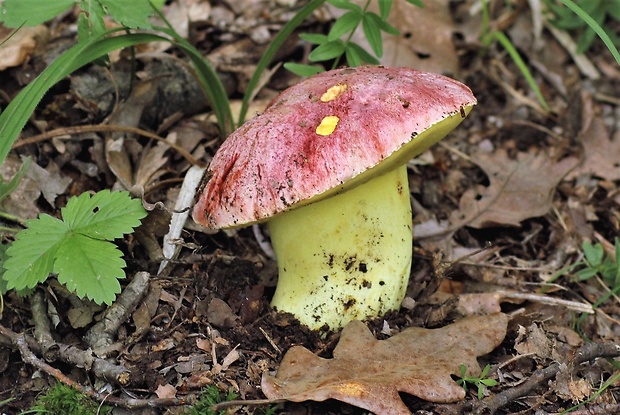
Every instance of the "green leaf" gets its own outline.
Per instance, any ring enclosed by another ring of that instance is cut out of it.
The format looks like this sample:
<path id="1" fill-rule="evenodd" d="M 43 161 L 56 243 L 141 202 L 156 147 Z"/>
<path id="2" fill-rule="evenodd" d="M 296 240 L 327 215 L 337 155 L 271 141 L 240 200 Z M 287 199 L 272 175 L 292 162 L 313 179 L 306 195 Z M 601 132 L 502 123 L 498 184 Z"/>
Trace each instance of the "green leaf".
<path id="1" fill-rule="evenodd" d="M 81 43 L 88 39 L 95 38 L 105 33 L 107 29 L 104 20 L 105 12 L 98 1 L 91 0 L 81 0 L 80 5 L 81 11 L 78 18 L 78 39 Z"/>
<path id="2" fill-rule="evenodd" d="M 392 5 L 392 0 L 379 0 L 379 4 L 380 16 L 382 20 L 386 20 L 389 16 Z"/>
<path id="3" fill-rule="evenodd" d="M 6 244 L 0 244 L 0 270 L 3 270 L 5 261 L 8 259 L 8 254 L 7 256 L 6 251 L 10 245 Z M 9 290 L 7 286 L 7 283 L 2 274 L 4 273 L 0 274 L 0 295 L 4 294 Z M 0 315 L 2 314 L 1 312 L 2 308 L 0 305 Z M 0 303 L 1 305 L 1 301 L 0 299 Z"/>
<path id="4" fill-rule="evenodd" d="M 485 385 L 486 386 L 495 386 L 499 383 L 496 380 L 492 379 L 481 379 L 481 383 Z"/>
<path id="5" fill-rule="evenodd" d="M 360 56 L 356 49 L 352 47 L 349 47 L 352 45 L 348 44 L 345 50 L 345 55 L 347 62 L 347 63 L 350 67 L 354 67 L 359 66 L 363 63 Z"/>
<path id="6" fill-rule="evenodd" d="M 586 260 L 591 267 L 595 268 L 600 266 L 603 262 L 604 252 L 603 248 L 601 244 L 591 244 L 585 241 L 582 245 L 582 249 L 584 253 Z"/>
<path id="7" fill-rule="evenodd" d="M 69 9 L 74 4 L 75 0 L 4 0 L 0 8 L 0 19 L 6 27 L 17 28 L 23 25 L 28 26 L 35 26 L 51 19 Z"/>
<path id="8" fill-rule="evenodd" d="M 133 0 L 129 1 L 125 0 L 98 0 L 106 11 L 107 11 L 114 20 L 130 28 L 139 28 L 143 29 L 152 27 L 148 19 L 154 11 L 148 0 Z"/>
<path id="9" fill-rule="evenodd" d="M 82 298 L 86 297 L 99 304 L 104 303 L 111 305 L 121 289 L 118 279 L 126 277 L 123 269 L 126 265 L 122 257 L 122 252 L 115 247 L 111 242 L 96 240 L 80 234 L 73 233 L 64 240 L 57 252 L 53 270 L 58 274 L 58 281 Z"/>
<path id="10" fill-rule="evenodd" d="M 376 19 L 372 16 L 378 17 L 376 14 L 368 13 L 363 16 L 362 23 L 363 30 L 367 40 L 376 56 L 380 58 L 383 53 L 383 47 L 380 29 L 376 23 Z"/>
<path id="11" fill-rule="evenodd" d="M 3 277 L 6 282 L 6 288 L 20 290 L 33 287 L 46 280 L 51 272 L 57 273 L 59 281 L 82 297 L 86 296 L 96 302 L 111 304 L 120 289 L 119 278 L 124 278 L 122 253 L 109 241 L 132 231 L 146 214 L 139 200 L 131 199 L 128 192 L 112 192 L 105 190 L 92 195 L 86 193 L 70 199 L 62 211 L 63 221 L 44 214 L 37 219 L 26 222 L 27 228 L 16 235 L 16 240 L 6 252 L 9 256 L 4 265 L 6 271 Z"/>
<path id="12" fill-rule="evenodd" d="M 598 274 L 598 270 L 595 268 L 586 268 L 575 272 L 575 274 L 580 282 L 591 278 Z"/>
<path id="13" fill-rule="evenodd" d="M 86 193 L 69 200 L 67 204 L 62 210 L 62 215 L 64 220 L 72 230 L 95 239 L 106 240 L 111 240 L 122 237 L 124 234 L 132 232 L 134 228 L 140 225 L 140 220 L 146 216 L 146 212 L 142 205 L 140 200 L 131 198 L 128 192 L 111 192 L 107 190 L 103 190 L 92 196 Z"/>
<path id="14" fill-rule="evenodd" d="M 32 160 L 31 157 L 28 157 L 23 160 L 22 164 L 19 169 L 13 177 L 8 183 L 3 183 L 0 176 L 0 202 L 5 198 L 11 193 L 12 193 L 19 184 L 25 173 L 27 172 Z"/>
<path id="15" fill-rule="evenodd" d="M 314 44 L 320 45 L 328 42 L 328 36 L 321 34 L 301 33 L 299 36 L 301 39 L 309 43 Z"/>
<path id="16" fill-rule="evenodd" d="M 341 38 L 344 34 L 352 32 L 359 24 L 361 20 L 363 15 L 355 11 L 349 11 L 337 19 L 336 21 L 330 30 L 328 36 L 328 41 L 333 41 Z"/>
<path id="17" fill-rule="evenodd" d="M 411 4 L 419 7 L 422 8 L 424 7 L 424 2 L 423 4 L 422 0 L 406 0 L 407 2 Z"/>
<path id="18" fill-rule="evenodd" d="M 350 0 L 327 0 L 327 3 L 337 8 L 345 10 L 358 11 L 356 12 L 362 13 L 362 8 L 356 4 L 352 3 Z"/>
<path id="19" fill-rule="evenodd" d="M 44 282 L 52 271 L 55 255 L 69 229 L 65 223 L 46 214 L 41 214 L 38 219 L 26 221 L 28 228 L 17 233 L 15 242 L 6 250 L 9 256 L 4 265 L 6 270 L 3 276 L 8 288 L 19 290 L 35 287 L 39 283 Z"/>
<path id="20" fill-rule="evenodd" d="M 386 21 L 382 19 L 376 14 L 371 12 L 367 14 L 369 19 L 371 19 L 376 25 L 380 30 L 392 35 L 399 35 L 400 31 L 395 27 L 390 24 Z"/>
<path id="21" fill-rule="evenodd" d="M 325 70 L 319 66 L 307 65 L 289 62 L 284 63 L 284 67 L 291 72 L 299 76 L 308 77 L 322 72 Z"/>
<path id="22" fill-rule="evenodd" d="M 375 65 L 379 65 L 380 61 L 369 53 L 361 46 L 353 42 L 349 42 L 347 46 L 347 51 L 352 50 L 360 57 L 363 62 Z"/>
<path id="23" fill-rule="evenodd" d="M 308 57 L 312 62 L 323 61 L 339 57 L 344 54 L 344 50 L 345 50 L 343 42 L 339 40 L 331 41 L 321 45 L 316 48 L 310 53 Z"/>

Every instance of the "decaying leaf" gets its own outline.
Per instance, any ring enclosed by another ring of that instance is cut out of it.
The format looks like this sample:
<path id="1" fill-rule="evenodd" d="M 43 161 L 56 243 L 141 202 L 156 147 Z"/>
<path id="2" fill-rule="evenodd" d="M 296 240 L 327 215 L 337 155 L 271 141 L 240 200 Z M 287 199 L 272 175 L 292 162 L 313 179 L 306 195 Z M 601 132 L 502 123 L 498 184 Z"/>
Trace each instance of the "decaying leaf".
<path id="1" fill-rule="evenodd" d="M 386 340 L 376 340 L 368 328 L 361 321 L 352 321 L 343 329 L 340 340 L 333 353 L 333 359 L 327 359 L 316 356 L 304 347 L 295 346 L 287 352 L 275 377 L 264 374 L 262 381 L 262 390 L 269 399 L 284 399 L 296 402 L 308 400 L 323 401 L 329 399 L 336 399 L 382 415 L 410 415 L 409 411 L 400 398 L 398 392 L 404 392 L 432 402 L 453 402 L 465 397 L 465 392 L 450 376 L 459 374 L 459 366 L 464 363 L 470 375 L 480 375 L 480 368 L 476 358 L 493 350 L 505 337 L 508 319 L 506 315 L 498 313 L 493 315 L 469 317 L 458 322 L 439 329 L 409 328 Z"/>
<path id="2" fill-rule="evenodd" d="M 559 182 L 578 162 L 577 158 L 571 157 L 555 162 L 546 153 L 518 153 L 516 159 L 511 159 L 505 150 L 499 149 L 493 153 L 483 153 L 472 157 L 472 161 L 484 170 L 488 177 L 490 183 L 488 187 L 478 186 L 465 192 L 461 198 L 459 209 L 451 214 L 451 223 L 465 225 L 476 228 L 482 228 L 492 226 L 519 226 L 520 222 L 526 219 L 544 215 L 551 209 L 554 191 Z"/>
<path id="3" fill-rule="evenodd" d="M 597 113 L 592 102 L 592 97 L 589 96 L 584 98 L 582 116 L 582 120 L 583 124 L 577 138 L 582 144 L 584 153 L 583 158 L 580 164 L 568 177 L 573 178 L 581 174 L 587 174 L 593 176 L 599 177 L 606 180 L 613 181 L 620 179 L 620 134 L 616 133 L 613 138 L 611 137 L 602 115 Z"/>
<path id="4" fill-rule="evenodd" d="M 0 71 L 5 70 L 6 68 L 18 66 L 27 61 L 39 42 L 44 44 L 49 36 L 49 30 L 43 25 L 38 25 L 33 27 L 21 27 L 17 30 L 2 27 L 0 31 Z"/>

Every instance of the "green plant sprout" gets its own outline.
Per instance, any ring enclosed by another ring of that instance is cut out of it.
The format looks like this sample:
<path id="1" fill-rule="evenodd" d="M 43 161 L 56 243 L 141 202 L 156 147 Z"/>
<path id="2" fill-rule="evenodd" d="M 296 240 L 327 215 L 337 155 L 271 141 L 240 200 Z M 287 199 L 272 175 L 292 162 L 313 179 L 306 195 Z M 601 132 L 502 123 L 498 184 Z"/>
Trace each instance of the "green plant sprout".
<path id="1" fill-rule="evenodd" d="M 479 400 L 483 398 L 487 387 L 495 386 L 499 383 L 495 380 L 486 377 L 490 369 L 490 365 L 488 364 L 485 366 L 481 373 L 478 377 L 470 376 L 467 375 L 467 369 L 465 365 L 461 364 L 459 369 L 460 371 L 460 379 L 457 380 L 457 383 L 463 387 L 467 393 L 468 391 L 468 385 L 476 386 L 477 390 L 477 396 Z"/>
<path id="2" fill-rule="evenodd" d="M 226 394 L 221 393 L 217 386 L 213 385 L 210 385 L 202 391 L 197 401 L 190 409 L 189 415 L 226 415 L 226 410 L 213 411 L 212 406 L 222 402 L 235 400 L 238 396 L 231 388 Z"/>
<path id="3" fill-rule="evenodd" d="M 16 240 L 7 250 L 8 259 L 4 262 L 5 271 L 2 277 L 6 284 L 5 289 L 28 290 L 45 281 L 51 273 L 56 274 L 58 281 L 82 298 L 86 297 L 99 304 L 104 303 L 111 304 L 121 289 L 118 279 L 126 277 L 123 269 L 126 265 L 121 252 L 111 241 L 133 231 L 140 224 L 140 220 L 146 216 L 146 212 L 139 200 L 131 198 L 128 192 L 112 192 L 104 190 L 92 195 L 85 193 L 79 196 L 70 198 L 65 207 L 61 209 L 62 220 L 45 214 L 26 222 L 27 228 L 16 235 Z"/>
<path id="4" fill-rule="evenodd" d="M 548 20 L 551 24 L 560 29 L 568 31 L 577 31 L 579 34 L 577 44 L 577 52 L 582 53 L 590 49 L 594 42 L 598 33 L 597 29 L 591 25 L 590 18 L 611 41 L 613 46 L 610 50 L 614 49 L 620 46 L 620 37 L 609 25 L 610 21 L 620 21 L 620 0 L 576 0 L 569 3 L 562 0 L 545 0 L 545 3 L 554 16 Z M 557 2 L 562 2 L 562 6 Z"/>
<path id="5" fill-rule="evenodd" d="M 530 70 L 516 48 L 509 39 L 503 32 L 490 28 L 488 4 L 488 0 L 482 0 L 482 30 L 481 41 L 485 48 L 488 48 L 495 40 L 505 49 L 525 79 L 528 85 L 535 95 L 540 105 L 544 111 L 549 111 L 550 108 Z"/>
<path id="6" fill-rule="evenodd" d="M 600 275 L 604 281 L 612 287 L 620 286 L 620 241 L 617 237 L 615 240 L 615 258 L 605 254 L 602 244 L 598 243 L 594 244 L 587 242 L 582 243 L 582 247 L 584 254 L 584 259 L 575 264 L 575 267 L 582 268 L 574 273 L 579 281 L 590 279 L 596 275 Z"/>
<path id="7" fill-rule="evenodd" d="M 338 18 L 327 35 L 306 33 L 300 34 L 300 39 L 317 46 L 308 56 L 309 61 L 315 63 L 333 60 L 332 69 L 338 68 L 344 55 L 349 66 L 359 66 L 364 63 L 379 64 L 379 59 L 383 54 L 383 43 L 381 31 L 394 35 L 400 34 L 399 30 L 387 22 L 392 6 L 392 0 L 378 0 L 380 15 L 368 10 L 372 0 L 367 0 L 363 8 L 348 0 L 326 0 L 331 6 L 348 11 Z M 323 71 L 323 67 L 288 62 L 284 64 L 285 68 L 294 73 L 301 76 L 310 76 Z M 350 40 L 360 25 L 374 55 L 370 54 L 363 47 Z M 423 8 L 423 3 L 419 0 L 405 0 L 409 3 Z M 346 35 L 345 40 L 341 39 Z"/>
<path id="8" fill-rule="evenodd" d="M 34 405 L 31 409 L 24 411 L 19 415 L 34 414 L 52 414 L 75 415 L 107 415 L 112 413 L 112 407 L 101 405 L 74 389 L 62 383 L 58 382 L 47 390 L 44 394 L 38 397 Z"/>

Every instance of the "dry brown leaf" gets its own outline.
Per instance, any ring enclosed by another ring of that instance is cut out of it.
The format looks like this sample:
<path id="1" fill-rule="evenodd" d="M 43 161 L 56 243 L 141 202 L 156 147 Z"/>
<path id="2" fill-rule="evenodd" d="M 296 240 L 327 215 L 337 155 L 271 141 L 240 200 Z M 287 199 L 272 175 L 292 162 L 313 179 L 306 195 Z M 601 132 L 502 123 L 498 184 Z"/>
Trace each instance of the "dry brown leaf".
<path id="1" fill-rule="evenodd" d="M 0 71 L 7 69 L 9 67 L 15 67 L 21 65 L 28 60 L 38 43 L 45 42 L 49 35 L 49 30 L 44 24 L 32 27 L 21 27 L 17 30 L 2 27 L 0 31 Z"/>
<path id="2" fill-rule="evenodd" d="M 493 153 L 483 153 L 472 157 L 472 161 L 484 170 L 488 177 L 490 183 L 488 187 L 478 186 L 465 192 L 461 198 L 459 209 L 451 214 L 451 223 L 478 228 L 493 226 L 519 226 L 520 222 L 526 219 L 544 215 L 551 209 L 553 196 L 556 186 L 562 179 L 578 162 L 577 158 L 569 157 L 557 162 L 553 161 L 549 156 L 542 152 L 536 153 L 518 153 L 516 159 L 511 159 L 504 149 L 499 149 Z"/>
<path id="3" fill-rule="evenodd" d="M 276 376 L 264 375 L 261 384 L 262 390 L 269 399 L 284 399 L 296 402 L 308 400 L 323 401 L 327 399 L 336 399 L 365 409 L 381 415 L 410 415 L 409 411 L 400 398 L 398 392 L 404 392 L 432 402 L 453 402 L 465 397 L 465 392 L 450 376 L 459 374 L 459 365 L 464 364 L 469 375 L 480 375 L 480 368 L 476 358 L 493 350 L 505 337 L 508 317 L 499 313 L 494 315 L 469 317 L 458 322 L 439 329 L 409 328 L 386 340 L 376 340 L 365 324 L 359 321 L 352 321 L 343 330 L 338 344 L 334 350 L 332 360 L 318 357 L 304 347 L 295 346 L 286 353 Z"/>
<path id="4" fill-rule="evenodd" d="M 163 399 L 167 398 L 170 399 L 174 398 L 176 395 L 176 389 L 173 385 L 167 384 L 165 385 L 159 385 L 155 391 L 155 395 L 156 394 L 158 398 Z"/>
<path id="5" fill-rule="evenodd" d="M 586 174 L 611 181 L 620 180 L 620 134 L 616 134 L 612 140 L 608 129 L 601 115 L 597 114 L 588 120 L 584 120 L 584 126 L 578 137 L 584 149 L 584 157 L 578 168 L 571 172 L 571 178 L 581 174 Z"/>

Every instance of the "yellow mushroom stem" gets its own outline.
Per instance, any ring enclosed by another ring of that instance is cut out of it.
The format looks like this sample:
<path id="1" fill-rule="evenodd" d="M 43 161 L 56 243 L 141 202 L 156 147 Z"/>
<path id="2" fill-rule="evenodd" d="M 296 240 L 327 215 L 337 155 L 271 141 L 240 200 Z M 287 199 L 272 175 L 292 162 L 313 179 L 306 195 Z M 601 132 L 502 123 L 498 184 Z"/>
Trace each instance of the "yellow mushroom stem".
<path id="1" fill-rule="evenodd" d="M 348 191 L 277 216 L 268 222 L 269 229 L 279 268 L 279 278 L 272 304 L 277 310 L 292 313 L 304 324 L 314 329 L 319 328 L 326 324 L 333 329 L 341 328 L 350 320 L 382 315 L 389 311 L 398 309 L 405 295 L 412 261 L 412 218 L 406 165 L 402 165 Z"/>

